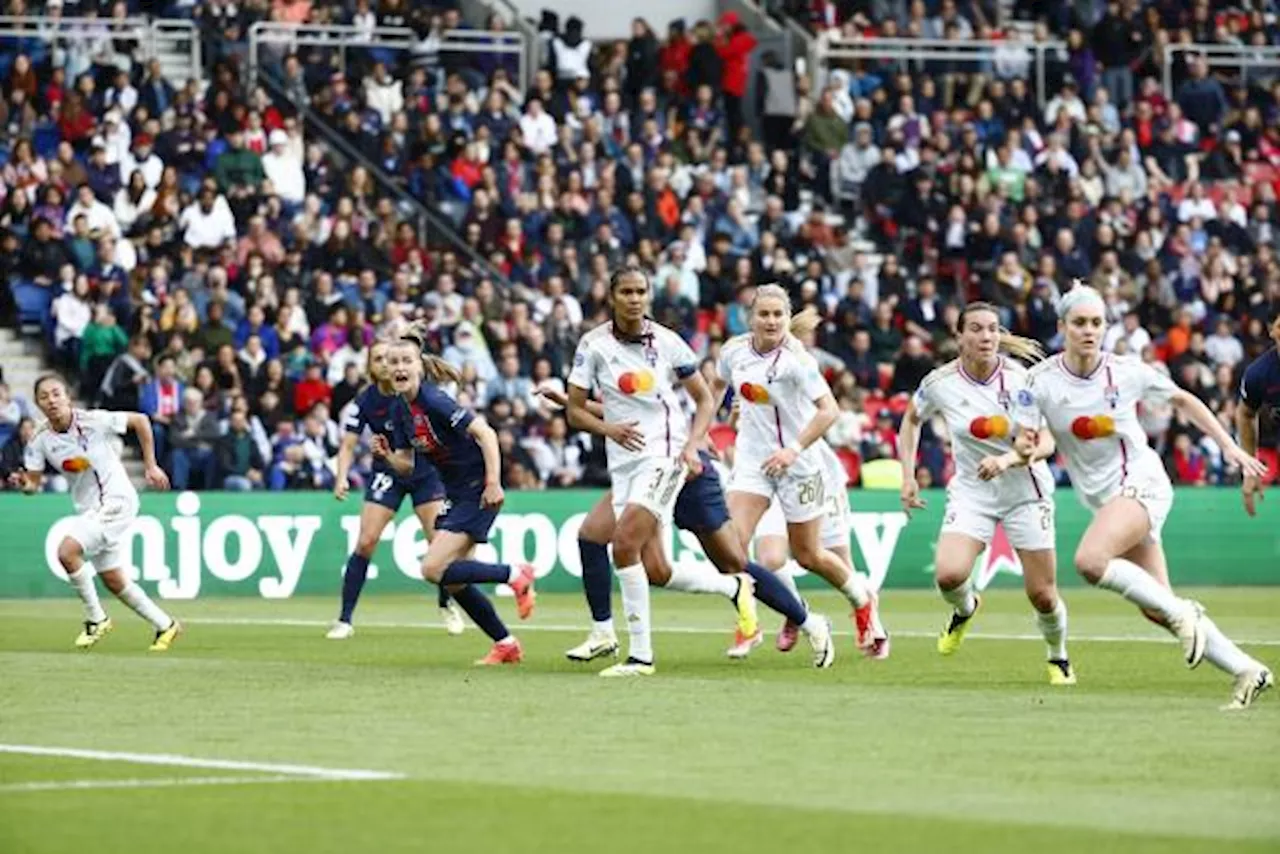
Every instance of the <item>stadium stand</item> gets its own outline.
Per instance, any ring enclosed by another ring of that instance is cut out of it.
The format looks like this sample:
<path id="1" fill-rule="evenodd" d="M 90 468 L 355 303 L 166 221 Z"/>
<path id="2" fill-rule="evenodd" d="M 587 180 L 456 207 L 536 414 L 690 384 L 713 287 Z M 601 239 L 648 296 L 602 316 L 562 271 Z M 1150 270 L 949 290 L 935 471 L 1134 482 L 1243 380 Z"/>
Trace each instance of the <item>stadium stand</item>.
<path id="1" fill-rule="evenodd" d="M 4 321 L 42 344 L 51 365 L 74 379 L 83 402 L 142 409 L 157 426 L 166 465 L 178 488 L 330 489 L 339 413 L 361 385 L 369 342 L 420 321 L 436 349 L 465 375 L 458 396 L 490 418 L 502 440 L 507 487 L 534 489 L 605 483 L 603 447 L 572 430 L 536 389 L 560 388 L 579 335 L 605 319 L 608 271 L 629 260 L 652 272 L 655 316 L 712 359 L 724 338 L 744 331 L 752 284 L 775 280 L 827 319 L 809 345 L 834 389 L 843 414 L 829 435 L 855 485 L 867 464 L 896 455 L 896 424 L 918 380 L 955 353 L 952 326 L 962 301 L 981 298 L 997 304 L 1009 329 L 1057 347 L 1055 300 L 1078 277 L 1103 290 L 1110 308 L 1109 350 L 1139 354 L 1204 399 L 1231 426 L 1241 368 L 1269 346 L 1262 319 L 1279 294 L 1280 28 L 1269 4 L 1110 2 L 1084 20 L 1080 4 L 881 0 L 772 2 L 766 10 L 807 30 L 807 64 L 766 49 L 732 11 L 713 22 L 670 21 L 663 37 L 639 19 L 628 41 L 595 40 L 579 21 L 544 12 L 534 44 L 498 14 L 474 30 L 450 3 L 189 2 L 31 7 L 13 0 L 0 28 L 0 262 Z M 1193 427 L 1150 407 L 1143 416 L 1177 483 L 1232 484 L 1237 476 Z M 20 460 L 26 384 L 0 390 L 4 467 Z M 921 483 L 946 484 L 951 468 L 947 436 L 930 427 L 920 450 Z M 1276 427 L 1265 425 L 1262 445 L 1275 460 Z"/>

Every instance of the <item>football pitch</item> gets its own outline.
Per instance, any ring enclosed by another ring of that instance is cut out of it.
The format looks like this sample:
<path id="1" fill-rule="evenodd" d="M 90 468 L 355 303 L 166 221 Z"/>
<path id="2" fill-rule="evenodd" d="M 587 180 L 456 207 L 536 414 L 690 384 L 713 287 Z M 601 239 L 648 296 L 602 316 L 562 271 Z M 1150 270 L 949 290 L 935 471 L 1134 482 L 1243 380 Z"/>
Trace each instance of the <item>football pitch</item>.
<path id="1" fill-rule="evenodd" d="M 532 622 L 516 627 L 509 598 L 498 605 L 524 643 L 527 661 L 517 668 L 475 669 L 488 644 L 474 627 L 455 639 L 440 629 L 433 596 L 365 596 L 352 641 L 324 640 L 338 598 L 166 602 L 188 629 L 169 654 L 148 654 L 149 629 L 118 603 L 105 601 L 117 629 L 90 653 L 70 648 L 82 617 L 75 600 L 0 602 L 0 852 L 178 852 L 695 852 L 980 851 L 985 853 L 1280 851 L 1280 697 L 1272 692 L 1246 713 L 1223 713 L 1231 682 L 1207 665 L 1188 674 L 1175 644 L 1110 595 L 1069 588 L 1075 688 L 1049 688 L 1030 610 L 1018 591 L 992 591 L 962 651 L 944 660 L 933 647 L 945 608 L 930 592 L 887 592 L 883 612 L 895 636 L 891 660 L 873 663 L 856 654 L 842 605 L 824 592 L 812 600 L 844 630 L 834 670 L 813 671 L 806 643 L 784 656 L 768 641 L 745 663 L 726 660 L 733 613 L 721 599 L 654 593 L 658 676 L 633 680 L 599 680 L 600 662 L 575 666 L 562 653 L 585 635 L 586 615 L 580 595 L 542 595 Z M 1193 590 L 1222 628 L 1275 669 L 1280 661 L 1280 589 Z"/>

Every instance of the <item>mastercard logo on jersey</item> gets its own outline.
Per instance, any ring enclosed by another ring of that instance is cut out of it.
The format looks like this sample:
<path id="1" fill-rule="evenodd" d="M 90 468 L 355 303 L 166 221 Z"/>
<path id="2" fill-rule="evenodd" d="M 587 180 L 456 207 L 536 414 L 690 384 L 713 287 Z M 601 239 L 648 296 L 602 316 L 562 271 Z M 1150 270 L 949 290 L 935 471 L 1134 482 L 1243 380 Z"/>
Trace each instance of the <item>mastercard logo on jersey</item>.
<path id="1" fill-rule="evenodd" d="M 1073 420 L 1071 427 L 1072 434 L 1077 438 L 1085 441 L 1109 437 L 1115 434 L 1115 423 L 1112 417 L 1104 415 L 1096 416 L 1081 416 Z"/>
<path id="2" fill-rule="evenodd" d="M 1010 421 L 1005 415 L 996 415 L 994 416 L 981 416 L 972 420 L 969 426 L 971 434 L 976 438 L 982 440 L 997 438 L 1007 438 L 1010 434 Z"/>
<path id="3" fill-rule="evenodd" d="M 739 389 L 740 396 L 745 400 L 751 403 L 758 404 L 766 404 L 770 402 L 770 395 L 765 387 L 757 384 L 743 382 Z"/>
<path id="4" fill-rule="evenodd" d="M 627 395 L 633 395 L 647 393 L 653 390 L 656 385 L 656 379 L 650 371 L 642 370 L 622 374 L 618 379 L 618 387 L 621 392 Z"/>
<path id="5" fill-rule="evenodd" d="M 65 460 L 61 465 L 62 471 L 73 474 L 87 471 L 91 466 L 90 461 L 85 457 L 73 457 Z"/>

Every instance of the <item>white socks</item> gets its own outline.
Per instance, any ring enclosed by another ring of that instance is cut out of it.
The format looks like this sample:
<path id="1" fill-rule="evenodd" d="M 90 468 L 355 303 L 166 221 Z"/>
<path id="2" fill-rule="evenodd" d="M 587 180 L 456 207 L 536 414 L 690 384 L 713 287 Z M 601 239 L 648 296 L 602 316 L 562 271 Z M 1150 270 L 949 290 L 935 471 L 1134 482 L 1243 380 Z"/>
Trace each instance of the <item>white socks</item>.
<path id="1" fill-rule="evenodd" d="M 1117 593 L 1140 608 L 1158 612 L 1172 625 L 1183 615 L 1187 607 L 1187 603 L 1137 565 L 1122 558 L 1113 558 L 1108 564 L 1102 578 L 1098 581 L 1097 586 Z"/>
<path id="2" fill-rule="evenodd" d="M 775 573 L 775 577 L 797 598 L 802 598 L 797 586 L 794 573 L 791 570 L 789 566 L 785 566 Z"/>
<path id="3" fill-rule="evenodd" d="M 1068 618 L 1067 610 L 1064 601 L 1059 598 L 1053 611 L 1048 613 L 1037 612 L 1036 617 L 1038 626 L 1047 646 L 1047 658 L 1051 661 L 1068 660 L 1066 645 Z"/>
<path id="4" fill-rule="evenodd" d="M 1206 637 L 1205 660 L 1219 669 L 1233 676 L 1237 676 L 1250 669 L 1259 666 L 1258 662 L 1244 652 L 1221 631 L 1212 620 L 1206 617 L 1203 621 Z"/>
<path id="5" fill-rule="evenodd" d="M 97 623 L 103 621 L 108 618 L 100 602 L 95 582 L 96 574 L 88 565 L 82 565 L 80 569 L 74 573 L 68 575 L 69 582 L 76 591 L 83 605 L 86 622 Z"/>
<path id="6" fill-rule="evenodd" d="M 601 635 L 614 636 L 615 633 L 613 621 L 612 619 L 604 621 L 592 621 L 592 633 Z"/>
<path id="7" fill-rule="evenodd" d="M 167 629 L 173 624 L 173 620 L 151 600 L 143 590 L 135 583 L 129 582 L 123 590 L 118 594 L 118 598 L 142 618 L 150 623 L 159 631 Z"/>
<path id="8" fill-rule="evenodd" d="M 960 617 L 967 617 L 973 614 L 977 607 L 977 600 L 973 590 L 971 578 L 967 578 L 961 585 L 950 590 L 939 588 L 940 595 L 953 609 Z"/>
<path id="9" fill-rule="evenodd" d="M 624 615 L 629 635 L 629 657 L 647 663 L 652 663 L 654 659 L 652 645 L 650 617 L 650 597 L 649 584 L 643 564 L 636 564 L 631 566 L 618 568 L 616 573 L 619 583 Z"/>
<path id="10" fill-rule="evenodd" d="M 856 571 L 850 571 L 849 576 L 845 583 L 839 588 L 841 593 L 857 608 L 861 608 L 869 602 L 871 597 L 865 579 Z"/>
<path id="11" fill-rule="evenodd" d="M 735 577 L 719 573 L 712 567 L 704 565 L 694 566 L 672 564 L 670 579 L 664 588 L 676 591 L 699 594 L 716 594 L 732 599 L 737 593 L 738 583 Z"/>

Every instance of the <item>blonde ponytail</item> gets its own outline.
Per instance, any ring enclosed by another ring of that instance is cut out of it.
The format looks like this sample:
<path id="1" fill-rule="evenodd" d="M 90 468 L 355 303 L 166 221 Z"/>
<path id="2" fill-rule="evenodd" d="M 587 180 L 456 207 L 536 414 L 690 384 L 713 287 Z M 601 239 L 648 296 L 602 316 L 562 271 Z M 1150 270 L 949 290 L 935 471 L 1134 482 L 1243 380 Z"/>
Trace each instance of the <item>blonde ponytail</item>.
<path id="1" fill-rule="evenodd" d="M 999 350 L 1022 361 L 1034 363 L 1043 360 L 1046 355 L 1042 345 L 1038 341 L 1011 333 L 1001 325 L 999 329 Z M 966 316 L 972 313 L 988 312 L 999 318 L 1000 313 L 996 307 L 986 301 L 975 301 L 966 304 L 961 310 L 955 332 L 958 337 L 963 331 Z"/>
<path id="2" fill-rule="evenodd" d="M 442 358 L 427 351 L 426 347 L 427 335 L 427 330 L 421 323 L 414 323 L 402 335 L 401 340 L 415 344 L 419 349 L 424 378 L 435 385 L 446 385 L 450 383 L 461 385 L 462 375 L 460 371 Z"/>
<path id="3" fill-rule="evenodd" d="M 1004 352 L 1022 361 L 1033 363 L 1043 360 L 1046 355 L 1042 345 L 1036 340 L 1014 334 L 1001 327 L 999 334 L 999 349 Z"/>
<path id="4" fill-rule="evenodd" d="M 791 317 L 789 325 L 789 333 L 796 338 L 802 338 L 815 332 L 823 323 L 823 319 L 820 313 L 812 306 L 807 306 L 800 312 Z"/>

